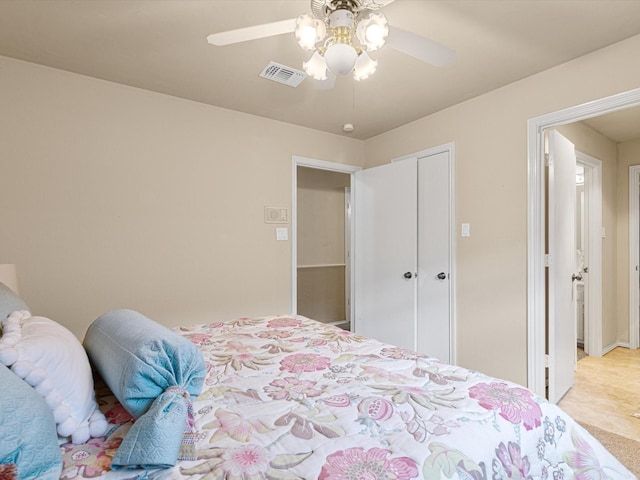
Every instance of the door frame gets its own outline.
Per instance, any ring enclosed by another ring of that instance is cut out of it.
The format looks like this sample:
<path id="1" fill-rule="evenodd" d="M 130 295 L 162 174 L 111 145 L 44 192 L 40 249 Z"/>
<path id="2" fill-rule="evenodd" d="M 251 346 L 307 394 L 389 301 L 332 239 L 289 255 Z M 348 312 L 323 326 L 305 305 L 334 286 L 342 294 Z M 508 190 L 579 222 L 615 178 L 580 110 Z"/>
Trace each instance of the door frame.
<path id="1" fill-rule="evenodd" d="M 629 348 L 636 349 L 640 347 L 640 280 L 639 273 L 636 269 L 640 263 L 640 253 L 639 249 L 640 239 L 640 166 L 636 165 L 629 166 Z"/>
<path id="2" fill-rule="evenodd" d="M 545 350 L 546 329 L 545 324 L 546 317 L 545 306 L 546 293 L 545 270 L 545 198 L 544 133 L 547 129 L 632 107 L 640 106 L 640 88 L 532 118 L 527 121 L 528 200 L 527 205 L 527 220 L 528 224 L 527 243 L 527 330 L 528 338 L 527 367 L 528 387 L 540 396 L 545 397 L 546 384 L 545 367 L 546 363 Z"/>
<path id="3" fill-rule="evenodd" d="M 586 237 L 587 237 L 588 279 L 585 289 L 587 320 L 585 327 L 587 334 L 587 340 L 584 345 L 587 355 L 598 357 L 602 356 L 602 241 L 596 241 L 602 237 L 602 161 L 576 150 L 576 158 L 578 163 L 584 166 L 585 203 L 587 228 Z"/>
<path id="4" fill-rule="evenodd" d="M 455 201 L 455 142 L 450 142 L 413 153 L 394 158 L 390 162 L 396 162 L 414 158 L 419 159 L 423 157 L 444 153 L 449 153 L 449 221 L 450 228 L 449 237 L 449 256 L 448 263 L 450 275 L 449 304 L 450 319 L 449 324 L 450 354 L 449 363 L 455 364 L 457 359 L 456 352 L 456 303 L 456 263 L 455 259 L 456 245 Z"/>
<path id="5" fill-rule="evenodd" d="M 305 167 L 348 174 L 351 176 L 350 184 L 353 187 L 355 173 L 363 168 L 357 166 L 292 155 L 292 198 L 291 231 L 291 314 L 297 314 L 297 183 L 297 167 Z M 345 259 L 346 268 L 353 273 L 354 263 L 354 250 L 353 235 L 351 235 L 350 241 L 351 247 L 350 249 L 351 253 L 349 260 Z M 345 289 L 352 293 L 354 289 L 353 279 L 354 275 L 350 274 L 349 286 L 345 285 Z M 350 231 L 353 232 L 355 215 L 350 215 Z M 353 301 L 351 301 L 348 316 L 353 319 Z M 354 188 L 351 188 L 349 202 L 353 205 Z"/>

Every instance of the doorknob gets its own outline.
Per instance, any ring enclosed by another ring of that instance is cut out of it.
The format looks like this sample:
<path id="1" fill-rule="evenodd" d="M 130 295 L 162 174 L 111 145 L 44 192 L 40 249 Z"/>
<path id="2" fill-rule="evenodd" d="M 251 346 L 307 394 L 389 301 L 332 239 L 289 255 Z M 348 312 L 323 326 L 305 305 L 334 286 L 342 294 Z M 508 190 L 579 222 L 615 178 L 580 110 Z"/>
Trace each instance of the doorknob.
<path id="1" fill-rule="evenodd" d="M 579 274 L 573 274 L 572 277 L 572 281 L 577 281 L 575 280 L 582 281 L 583 279 L 583 277 L 581 273 L 577 273 Z"/>
<path id="2" fill-rule="evenodd" d="M 437 274 L 437 278 L 441 280 L 447 279 L 446 278 L 446 274 L 443 272 L 439 272 L 441 273 Z"/>
<path id="3" fill-rule="evenodd" d="M 412 277 L 412 273 L 410 272 L 405 272 L 404 275 L 403 275 L 405 279 L 411 279 Z"/>

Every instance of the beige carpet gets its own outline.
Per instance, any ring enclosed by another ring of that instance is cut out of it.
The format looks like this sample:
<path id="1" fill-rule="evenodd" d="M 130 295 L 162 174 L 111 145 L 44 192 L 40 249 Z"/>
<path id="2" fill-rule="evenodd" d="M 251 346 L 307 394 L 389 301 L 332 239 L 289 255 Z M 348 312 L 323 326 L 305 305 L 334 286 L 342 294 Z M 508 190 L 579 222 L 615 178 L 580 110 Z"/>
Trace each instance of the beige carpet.
<path id="1" fill-rule="evenodd" d="M 640 442 L 627 438 L 611 432 L 606 431 L 591 425 L 580 423 L 588 431 L 608 450 L 637 477 L 640 478 Z"/>

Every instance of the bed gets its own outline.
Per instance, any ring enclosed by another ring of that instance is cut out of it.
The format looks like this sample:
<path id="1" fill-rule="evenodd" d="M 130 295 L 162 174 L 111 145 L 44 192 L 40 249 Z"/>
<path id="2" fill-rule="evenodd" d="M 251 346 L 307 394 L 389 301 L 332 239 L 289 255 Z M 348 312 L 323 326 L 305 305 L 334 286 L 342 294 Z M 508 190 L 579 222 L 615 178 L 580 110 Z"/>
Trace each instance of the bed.
<path id="1" fill-rule="evenodd" d="M 586 431 L 559 408 L 538 397 L 522 386 L 438 361 L 421 354 L 369 339 L 301 316 L 273 316 L 180 327 L 172 330 L 200 350 L 206 370 L 199 395 L 191 403 L 192 424 L 182 434 L 182 448 L 176 465 L 165 468 L 111 470 L 110 464 L 136 422 L 103 379 L 95 376 L 96 403 L 109 424 L 103 434 L 82 443 L 63 441 L 58 445 L 62 453 L 61 479 L 103 478 L 108 479 L 271 479 L 398 479 L 627 479 L 636 478 Z"/>

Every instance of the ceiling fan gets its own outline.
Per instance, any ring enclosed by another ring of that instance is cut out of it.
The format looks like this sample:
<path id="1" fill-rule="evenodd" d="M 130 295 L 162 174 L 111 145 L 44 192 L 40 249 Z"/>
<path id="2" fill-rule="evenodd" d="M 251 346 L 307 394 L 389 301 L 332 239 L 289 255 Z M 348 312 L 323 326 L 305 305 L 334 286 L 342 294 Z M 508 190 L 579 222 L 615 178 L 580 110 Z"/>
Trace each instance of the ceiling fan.
<path id="1" fill-rule="evenodd" d="M 362 80 L 374 73 L 378 63 L 368 54 L 386 45 L 393 49 L 435 66 L 442 66 L 452 61 L 455 56 L 455 51 L 432 40 L 394 26 L 390 26 L 386 17 L 379 11 L 394 0 L 311 0 L 311 15 L 304 14 L 298 18 L 263 24 L 212 34 L 207 37 L 208 42 L 216 46 L 222 46 L 294 32 L 299 45 L 305 50 L 314 52 L 308 61 L 303 62 L 303 68 L 307 74 L 317 80 L 326 80 L 339 75 L 346 75 L 352 72 L 355 80 Z"/>

